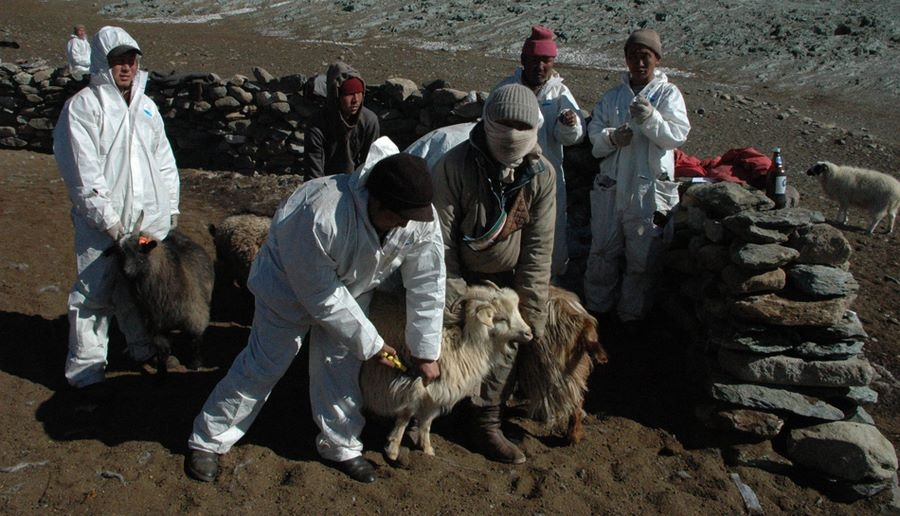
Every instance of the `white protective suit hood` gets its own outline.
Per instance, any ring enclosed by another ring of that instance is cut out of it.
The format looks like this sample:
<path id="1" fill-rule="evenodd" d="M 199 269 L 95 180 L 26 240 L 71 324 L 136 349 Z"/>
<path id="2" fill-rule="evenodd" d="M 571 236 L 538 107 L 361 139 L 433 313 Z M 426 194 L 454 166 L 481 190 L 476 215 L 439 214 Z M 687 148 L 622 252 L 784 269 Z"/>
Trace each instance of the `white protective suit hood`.
<path id="1" fill-rule="evenodd" d="M 109 72 L 110 69 L 107 58 L 108 53 L 115 48 L 121 46 L 127 46 L 133 48 L 140 54 L 143 54 L 136 40 L 123 29 L 112 26 L 105 26 L 98 31 L 91 40 L 91 74 L 94 75 L 108 76 L 109 80 L 113 80 Z"/>

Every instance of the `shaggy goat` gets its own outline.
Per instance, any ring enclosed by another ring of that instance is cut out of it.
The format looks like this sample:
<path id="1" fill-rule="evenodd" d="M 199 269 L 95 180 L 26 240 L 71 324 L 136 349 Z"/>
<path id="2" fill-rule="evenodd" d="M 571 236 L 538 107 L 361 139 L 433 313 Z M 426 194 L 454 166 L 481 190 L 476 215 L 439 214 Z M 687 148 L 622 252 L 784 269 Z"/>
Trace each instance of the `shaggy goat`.
<path id="1" fill-rule="evenodd" d="M 202 337 L 209 323 L 214 274 L 212 260 L 202 247 L 180 232 L 174 230 L 161 242 L 136 232 L 125 237 L 105 252 L 118 258 L 124 276 L 128 282 L 136 304 L 145 323 L 146 329 L 153 340 L 158 373 L 166 373 L 166 360 L 171 354 L 171 337 L 178 331 L 191 339 L 192 358 L 189 366 L 194 369 L 199 368 L 202 363 L 200 346 Z"/>
<path id="2" fill-rule="evenodd" d="M 848 207 L 852 205 L 869 210 L 870 222 L 867 232 L 871 235 L 884 216 L 889 215 L 889 225 L 887 233 L 892 233 L 900 203 L 900 181 L 890 175 L 877 171 L 847 166 L 839 166 L 826 161 L 820 161 L 807 170 L 807 175 L 818 177 L 826 196 L 840 203 L 836 222 L 846 225 L 848 218 Z"/>
<path id="3" fill-rule="evenodd" d="M 219 266 L 219 272 L 225 274 L 240 288 L 245 288 L 253 260 L 266 239 L 271 223 L 271 218 L 249 214 L 227 216 L 218 226 L 210 224 L 208 229 L 214 240 L 217 262 Z"/>
<path id="4" fill-rule="evenodd" d="M 395 423 L 385 446 L 385 454 L 391 460 L 397 459 L 403 434 L 412 417 L 416 417 L 419 423 L 420 445 L 426 455 L 435 455 L 430 438 L 431 422 L 438 416 L 449 411 L 461 399 L 476 393 L 480 384 L 489 371 L 495 356 L 511 341 L 528 342 L 532 337 L 530 328 L 518 310 L 519 297 L 513 290 L 489 285 L 469 285 L 465 295 L 450 308 L 445 316 L 441 353 L 439 361 L 441 376 L 426 387 L 420 378 L 368 361 L 363 364 L 360 379 L 365 408 L 376 415 L 394 418 Z M 386 341 L 395 346 L 402 361 L 411 364 L 409 351 L 405 344 L 404 331 L 405 305 L 401 296 L 380 294 L 385 297 L 372 300 L 370 318 Z"/>
<path id="5" fill-rule="evenodd" d="M 609 359 L 599 340 L 597 329 L 597 320 L 586 311 L 574 293 L 551 286 L 548 302 L 548 319 L 544 336 L 520 351 L 518 362 L 518 382 L 528 401 L 529 417 L 548 422 L 553 429 L 561 428 L 563 422 L 568 422 L 566 435 L 570 443 L 578 443 L 583 437 L 582 423 L 584 394 L 587 390 L 587 381 L 595 364 L 605 364 Z"/>

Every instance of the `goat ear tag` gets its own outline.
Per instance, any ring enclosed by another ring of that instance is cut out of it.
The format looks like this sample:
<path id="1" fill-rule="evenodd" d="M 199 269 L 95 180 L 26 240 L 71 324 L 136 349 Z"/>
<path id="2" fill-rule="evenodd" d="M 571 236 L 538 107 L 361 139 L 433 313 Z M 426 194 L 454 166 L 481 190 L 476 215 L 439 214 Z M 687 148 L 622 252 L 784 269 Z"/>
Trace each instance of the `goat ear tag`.
<path id="1" fill-rule="evenodd" d="M 138 239 L 138 244 L 142 246 L 149 244 L 152 240 L 151 238 L 147 236 L 141 235 Z"/>

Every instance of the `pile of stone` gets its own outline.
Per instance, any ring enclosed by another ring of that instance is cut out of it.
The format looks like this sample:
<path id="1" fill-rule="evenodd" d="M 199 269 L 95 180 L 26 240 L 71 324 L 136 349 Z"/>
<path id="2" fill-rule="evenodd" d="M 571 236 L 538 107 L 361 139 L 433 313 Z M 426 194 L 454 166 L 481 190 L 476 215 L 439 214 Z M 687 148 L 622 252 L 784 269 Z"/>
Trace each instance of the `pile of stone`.
<path id="1" fill-rule="evenodd" d="M 876 373 L 863 354 L 867 335 L 851 307 L 859 286 L 848 270 L 852 247 L 840 231 L 825 223 L 822 214 L 801 208 L 774 210 L 774 203 L 760 192 L 734 183 L 691 184 L 682 194 L 682 203 L 674 219 L 675 238 L 665 264 L 678 275 L 668 286 L 689 302 L 672 304 L 692 309 L 678 314 L 678 320 L 688 321 L 692 336 L 688 360 L 696 365 L 698 376 L 704 379 L 708 400 L 697 409 L 698 418 L 710 428 L 769 441 L 795 466 L 814 470 L 847 492 L 868 496 L 890 486 L 898 466 L 895 449 L 874 425 L 863 405 L 877 402 L 877 393 L 869 387 Z"/>
<path id="2" fill-rule="evenodd" d="M 307 120 L 323 105 L 324 86 L 321 76 L 293 75 L 277 78 L 261 68 L 254 68 L 251 77 L 239 75 L 224 80 L 215 74 L 164 75 L 151 72 L 146 91 L 159 107 L 179 166 L 234 171 L 244 173 L 303 174 L 304 133 Z M 52 130 L 66 99 L 88 84 L 87 80 L 75 81 L 64 68 L 54 69 L 40 62 L 26 64 L 0 63 L 0 147 L 21 148 L 43 152 L 52 152 Z M 430 130 L 446 125 L 474 120 L 479 118 L 486 93 L 454 90 L 442 79 L 421 87 L 406 79 L 393 78 L 380 85 L 368 86 L 365 105 L 379 116 L 382 134 L 389 136 L 401 149 Z"/>

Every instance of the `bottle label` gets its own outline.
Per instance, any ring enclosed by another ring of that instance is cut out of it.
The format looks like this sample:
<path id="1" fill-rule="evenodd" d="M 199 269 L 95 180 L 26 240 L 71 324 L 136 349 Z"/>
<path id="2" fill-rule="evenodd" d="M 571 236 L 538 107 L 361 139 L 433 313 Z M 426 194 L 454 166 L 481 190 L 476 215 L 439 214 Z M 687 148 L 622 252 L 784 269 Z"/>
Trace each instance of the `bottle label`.
<path id="1" fill-rule="evenodd" d="M 780 176 L 776 176 L 774 183 L 774 195 L 783 195 L 786 193 L 787 179 L 788 178 L 784 175 Z"/>

